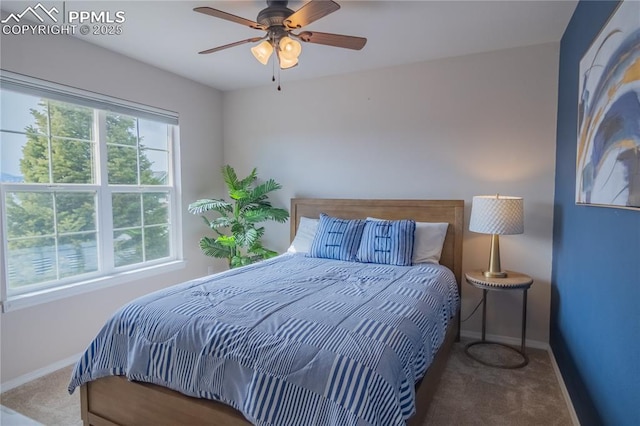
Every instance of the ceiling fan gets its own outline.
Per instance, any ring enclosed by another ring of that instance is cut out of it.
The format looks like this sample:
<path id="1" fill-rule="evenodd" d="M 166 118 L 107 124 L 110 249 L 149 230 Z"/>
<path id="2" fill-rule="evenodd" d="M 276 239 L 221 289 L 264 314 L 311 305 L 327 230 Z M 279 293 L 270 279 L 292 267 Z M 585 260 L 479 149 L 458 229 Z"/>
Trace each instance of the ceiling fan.
<path id="1" fill-rule="evenodd" d="M 262 37 L 254 37 L 198 52 L 202 54 L 207 54 L 248 43 L 262 42 L 255 46 L 251 50 L 256 59 L 266 65 L 271 55 L 275 50 L 280 69 L 286 69 L 297 65 L 299 56 L 301 52 L 301 45 L 297 40 L 304 42 L 357 50 L 362 49 L 367 42 L 367 38 L 313 31 L 303 31 L 297 34 L 293 32 L 339 9 L 341 5 L 331 0 L 311 0 L 295 11 L 287 7 L 288 1 L 272 0 L 267 0 L 267 7 L 259 12 L 256 21 L 249 20 L 211 7 L 196 7 L 194 11 L 244 25 L 254 29 L 266 31 L 266 35 Z"/>

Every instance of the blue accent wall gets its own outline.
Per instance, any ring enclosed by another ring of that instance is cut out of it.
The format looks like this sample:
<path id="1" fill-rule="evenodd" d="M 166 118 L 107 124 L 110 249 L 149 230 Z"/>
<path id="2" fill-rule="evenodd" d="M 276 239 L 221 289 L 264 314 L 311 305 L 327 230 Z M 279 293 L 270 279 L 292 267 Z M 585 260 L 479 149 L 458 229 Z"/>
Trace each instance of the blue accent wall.
<path id="1" fill-rule="evenodd" d="M 575 205 L 576 141 L 579 61 L 616 7 L 618 2 L 602 1 L 580 1 L 561 41 L 559 79 L 554 218 L 550 343 L 579 418 L 582 425 L 640 425 L 640 211 Z"/>

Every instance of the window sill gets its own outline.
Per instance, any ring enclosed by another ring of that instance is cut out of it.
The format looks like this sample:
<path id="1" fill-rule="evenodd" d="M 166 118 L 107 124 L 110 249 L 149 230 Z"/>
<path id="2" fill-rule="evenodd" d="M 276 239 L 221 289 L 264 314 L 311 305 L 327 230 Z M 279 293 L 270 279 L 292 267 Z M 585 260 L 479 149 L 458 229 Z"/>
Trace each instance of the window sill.
<path id="1" fill-rule="evenodd" d="M 90 292 L 95 290 L 107 288 L 168 272 L 182 269 L 186 267 L 186 261 L 182 260 L 178 260 L 167 263 L 133 271 L 129 271 L 118 274 L 72 284 L 62 287 L 21 295 L 13 296 L 2 302 L 2 313 L 13 311 L 78 295 Z"/>

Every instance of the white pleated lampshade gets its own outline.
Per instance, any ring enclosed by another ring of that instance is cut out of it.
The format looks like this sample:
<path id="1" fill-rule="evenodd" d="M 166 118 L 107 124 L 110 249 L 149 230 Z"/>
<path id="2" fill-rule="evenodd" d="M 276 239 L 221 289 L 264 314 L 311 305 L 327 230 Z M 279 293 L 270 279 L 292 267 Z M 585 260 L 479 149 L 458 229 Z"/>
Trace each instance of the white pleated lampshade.
<path id="1" fill-rule="evenodd" d="M 523 198 L 516 197 L 493 195 L 487 196 L 473 196 L 469 230 L 478 233 L 501 235 L 520 234 L 524 233 L 524 217 Z"/>

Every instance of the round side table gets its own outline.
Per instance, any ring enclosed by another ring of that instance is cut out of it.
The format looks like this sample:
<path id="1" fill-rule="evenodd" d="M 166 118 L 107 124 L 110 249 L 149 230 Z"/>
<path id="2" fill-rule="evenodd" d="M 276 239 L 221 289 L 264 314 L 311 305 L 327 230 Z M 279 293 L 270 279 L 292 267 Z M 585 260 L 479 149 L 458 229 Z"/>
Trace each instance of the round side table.
<path id="1" fill-rule="evenodd" d="M 533 283 L 533 279 L 525 274 L 511 271 L 507 271 L 508 276 L 504 278 L 493 278 L 485 277 L 482 271 L 472 271 L 465 274 L 466 282 L 475 287 L 483 290 L 482 315 L 482 335 L 481 340 L 472 342 L 466 345 L 465 352 L 471 358 L 485 365 L 498 368 L 512 369 L 524 367 L 528 364 L 529 359 L 525 351 L 526 327 L 527 301 L 527 291 Z M 521 341 L 520 349 L 501 343 L 486 340 L 486 303 L 488 291 L 505 291 L 508 290 L 523 290 L 522 320 Z M 470 347 L 484 344 L 498 345 L 509 349 L 519 354 L 523 358 L 522 362 L 511 365 L 504 365 L 493 363 L 480 359 L 472 354 L 469 350 Z"/>

